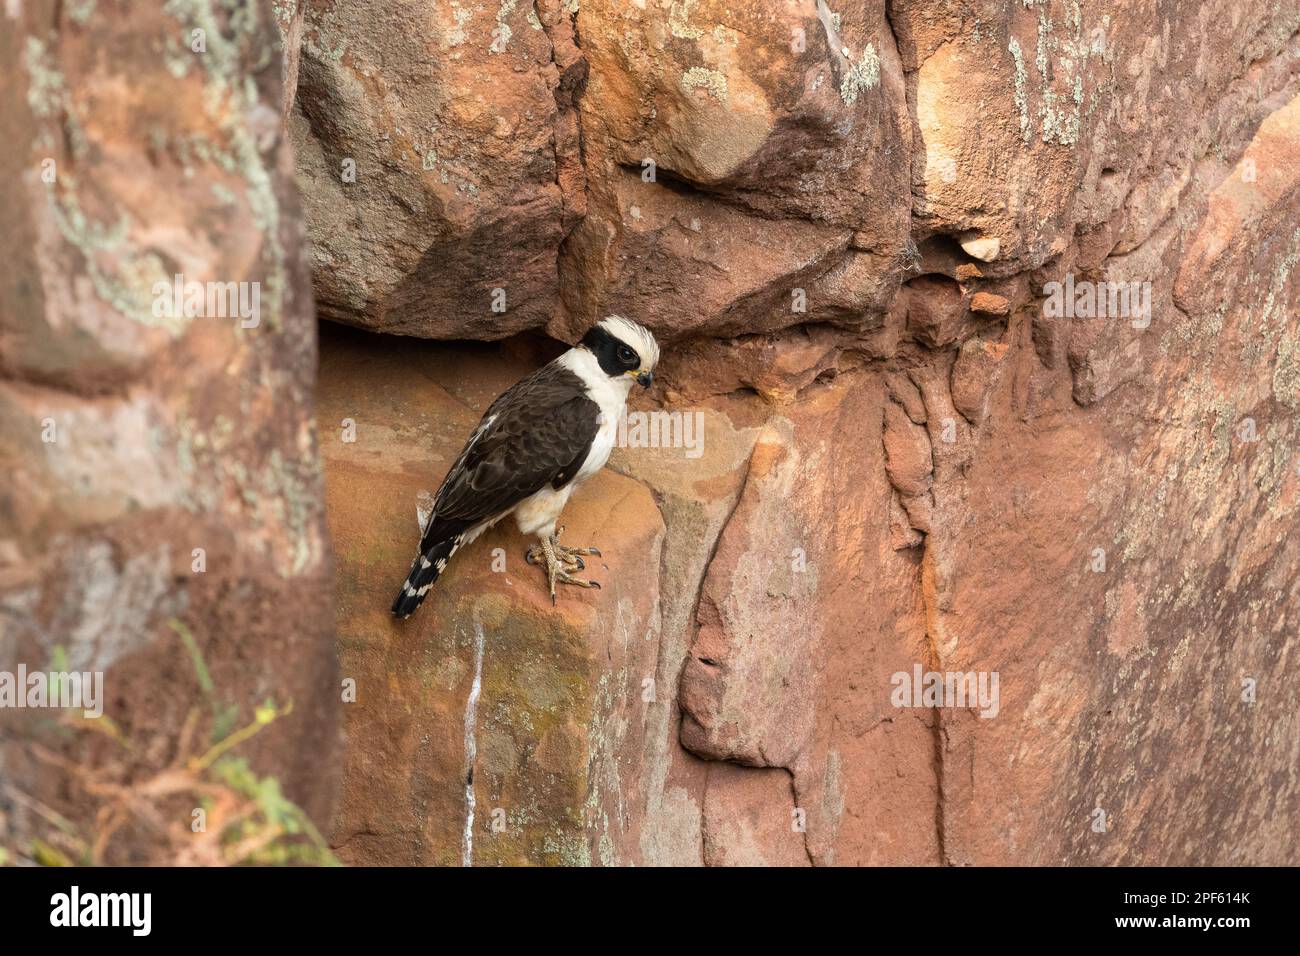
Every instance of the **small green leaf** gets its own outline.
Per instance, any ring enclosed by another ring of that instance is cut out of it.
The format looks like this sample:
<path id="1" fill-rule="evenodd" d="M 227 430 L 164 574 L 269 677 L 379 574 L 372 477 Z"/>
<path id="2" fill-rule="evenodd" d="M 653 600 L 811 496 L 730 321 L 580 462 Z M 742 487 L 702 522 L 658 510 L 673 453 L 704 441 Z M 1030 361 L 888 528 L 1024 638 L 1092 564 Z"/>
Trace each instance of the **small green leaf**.
<path id="1" fill-rule="evenodd" d="M 61 851 L 36 837 L 32 842 L 32 853 L 37 862 L 44 866 L 70 867 L 74 865 L 70 859 Z"/>

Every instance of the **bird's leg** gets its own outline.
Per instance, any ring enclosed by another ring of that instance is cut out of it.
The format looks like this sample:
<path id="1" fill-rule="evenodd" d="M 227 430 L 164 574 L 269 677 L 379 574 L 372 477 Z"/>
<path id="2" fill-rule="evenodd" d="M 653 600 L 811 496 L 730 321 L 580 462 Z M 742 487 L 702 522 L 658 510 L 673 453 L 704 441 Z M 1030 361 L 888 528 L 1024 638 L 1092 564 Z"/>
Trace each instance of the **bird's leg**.
<path id="1" fill-rule="evenodd" d="M 581 579 L 572 576 L 574 571 L 585 570 L 585 563 L 582 559 L 583 555 L 601 556 L 600 550 L 593 548 L 571 548 L 559 544 L 559 537 L 563 530 L 562 526 L 549 536 L 541 539 L 540 546 L 531 547 L 525 556 L 528 563 L 536 565 L 546 564 L 550 594 L 553 604 L 556 603 L 556 583 L 570 584 L 586 588 L 601 588 L 598 582 Z"/>
<path id="2" fill-rule="evenodd" d="M 549 538 L 549 542 L 558 558 L 569 572 L 585 570 L 585 563 L 581 558 L 585 555 L 602 557 L 600 550 L 594 547 L 582 548 L 574 548 L 559 544 L 559 537 L 564 533 L 564 526 L 560 526 Z M 544 548 L 537 546 L 532 546 L 526 554 L 527 562 L 534 565 L 540 565 L 545 563 Z"/>

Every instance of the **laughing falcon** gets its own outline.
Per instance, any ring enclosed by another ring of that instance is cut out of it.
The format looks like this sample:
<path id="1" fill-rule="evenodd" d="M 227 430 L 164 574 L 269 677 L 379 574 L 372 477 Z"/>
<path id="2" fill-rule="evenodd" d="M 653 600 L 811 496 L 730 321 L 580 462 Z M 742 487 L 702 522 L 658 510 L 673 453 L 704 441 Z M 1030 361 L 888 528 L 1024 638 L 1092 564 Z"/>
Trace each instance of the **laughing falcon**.
<path id="1" fill-rule="evenodd" d="M 572 576 L 585 568 L 582 555 L 600 555 L 596 548 L 571 548 L 560 545 L 556 522 L 573 491 L 607 463 L 633 382 L 650 387 L 660 351 L 650 331 L 621 316 L 609 316 L 588 331 L 579 344 L 507 390 L 491 404 L 442 483 L 422 533 L 418 554 L 391 610 L 394 616 L 406 619 L 418 607 L 453 555 L 507 515 L 514 515 L 520 532 L 541 539 L 527 554 L 528 563 L 546 566 L 550 596 L 555 603 L 557 582 L 597 589 L 600 584 Z"/>

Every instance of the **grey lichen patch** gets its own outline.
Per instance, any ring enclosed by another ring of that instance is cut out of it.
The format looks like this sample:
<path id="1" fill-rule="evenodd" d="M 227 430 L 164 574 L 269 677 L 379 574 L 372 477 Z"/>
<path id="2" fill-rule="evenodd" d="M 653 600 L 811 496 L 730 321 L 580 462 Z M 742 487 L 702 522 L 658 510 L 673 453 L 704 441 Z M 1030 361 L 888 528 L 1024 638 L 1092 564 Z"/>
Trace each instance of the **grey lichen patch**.
<path id="1" fill-rule="evenodd" d="M 318 463 L 313 457 L 287 457 L 278 449 L 273 449 L 255 473 L 244 462 L 249 456 L 238 448 L 245 437 L 229 417 L 218 415 L 206 429 L 189 416 L 179 416 L 173 429 L 154 436 L 153 443 L 159 447 L 173 446 L 178 470 L 185 480 L 179 503 L 194 514 L 215 513 L 223 508 L 223 497 L 237 499 L 252 520 L 252 527 L 265 533 L 253 539 L 272 557 L 280 572 L 290 578 L 318 568 L 324 546 L 319 534 L 318 522 L 323 476 Z M 275 546 L 280 540 L 287 546 L 283 550 Z"/>
<path id="2" fill-rule="evenodd" d="M 590 851 L 585 841 L 579 836 L 558 832 L 544 835 L 541 845 L 542 852 L 548 856 L 554 857 L 556 865 L 571 867 L 591 867 Z"/>
<path id="3" fill-rule="evenodd" d="M 672 35 L 680 39 L 697 40 L 703 36 L 703 30 L 691 25 L 689 21 L 691 9 L 698 0 L 676 0 L 671 5 L 668 19 L 669 29 Z"/>
<path id="4" fill-rule="evenodd" d="M 303 42 L 305 50 L 315 58 L 326 60 L 335 63 L 341 62 L 342 58 L 348 47 L 348 39 L 339 23 L 333 10 L 320 12 L 313 11 L 311 19 L 312 29 L 304 31 Z"/>
<path id="5" fill-rule="evenodd" d="M 1105 53 L 1104 31 L 1109 25 L 1109 18 L 1103 18 L 1103 26 L 1093 30 L 1093 37 L 1084 36 L 1082 9 L 1076 1 L 1066 7 L 1064 22 L 1070 35 L 1062 37 L 1055 34 L 1048 5 L 1026 1 L 1025 8 L 1038 7 L 1035 66 L 1042 93 L 1038 114 L 1042 142 L 1068 146 L 1077 145 L 1082 131 L 1085 99 L 1084 75 L 1090 56 Z M 1014 63 L 1014 98 L 1019 117 L 1022 140 L 1028 145 L 1032 139 L 1034 123 L 1030 116 L 1028 90 L 1029 77 L 1023 50 L 1014 35 L 1007 44 Z M 1098 104 L 1097 93 L 1094 89 L 1087 115 L 1092 115 Z M 1052 61 L 1055 54 L 1057 61 L 1054 69 Z"/>
<path id="6" fill-rule="evenodd" d="M 86 136 L 74 111 L 65 79 L 43 41 L 34 37 L 28 37 L 23 52 L 23 66 L 29 76 L 27 102 L 34 118 L 40 121 L 34 143 L 40 149 L 52 151 L 57 149 L 60 138 L 66 139 L 73 156 L 80 157 L 85 154 L 87 146 Z"/>
<path id="7" fill-rule="evenodd" d="M 1036 55 L 1035 63 L 1042 82 L 1046 85 L 1049 81 L 1048 66 L 1049 68 L 1048 49 L 1051 33 L 1051 23 L 1046 10 L 1040 10 L 1037 38 Z"/>
<path id="8" fill-rule="evenodd" d="M 204 107 L 225 138 L 225 145 L 205 144 L 200 155 L 245 184 L 244 192 L 253 221 L 262 233 L 265 276 L 261 282 L 268 330 L 280 328 L 286 278 L 285 271 L 286 255 L 280 240 L 279 202 L 273 180 L 246 119 L 259 104 L 259 94 L 250 74 L 271 57 L 271 44 L 259 35 L 258 11 L 253 5 L 234 5 L 227 10 L 224 33 L 211 0 L 167 0 L 163 9 L 187 28 L 203 29 L 207 39 L 207 53 L 194 56 L 205 75 Z M 244 63 L 240 50 L 247 44 L 261 52 L 259 63 Z"/>
<path id="9" fill-rule="evenodd" d="M 855 104 L 860 94 L 878 86 L 880 79 L 880 61 L 873 44 L 868 43 L 864 49 L 862 56 L 858 62 L 853 64 L 841 83 L 840 93 L 845 104 L 851 106 Z"/>
<path id="10" fill-rule="evenodd" d="M 1043 100 L 1040 110 L 1043 142 L 1069 146 L 1077 143 L 1081 124 L 1081 114 L 1077 104 L 1072 111 L 1057 109 L 1058 98 L 1054 90 L 1046 87 L 1043 92 Z M 1081 103 L 1082 93 L 1080 88 L 1077 92 Z M 1077 81 L 1081 82 L 1081 78 L 1076 77 Z"/>
<path id="11" fill-rule="evenodd" d="M 37 38 L 28 36 L 24 51 L 24 63 L 29 79 L 27 102 L 34 116 L 39 119 L 49 119 L 58 116 L 64 108 L 65 86 L 64 79 L 49 57 L 45 43 Z"/>
<path id="12" fill-rule="evenodd" d="M 1171 465 L 1152 494 L 1141 499 L 1134 508 L 1135 515 L 1125 522 L 1114 538 L 1114 543 L 1123 547 L 1122 556 L 1125 561 L 1130 561 L 1146 547 L 1164 515 L 1171 490 L 1175 488 L 1179 473 L 1178 464 Z"/>
<path id="13" fill-rule="evenodd" d="M 222 183 L 215 182 L 210 185 L 210 190 L 215 198 L 225 207 L 235 207 L 238 202 L 238 198 L 234 192 L 229 189 Z"/>
<path id="14" fill-rule="evenodd" d="M 1058 106 L 1062 98 L 1050 84 L 1049 60 L 1050 50 L 1060 47 L 1052 34 L 1052 26 L 1047 10 L 1040 10 L 1036 62 L 1043 86 L 1043 96 L 1040 108 L 1042 142 L 1071 146 L 1077 143 L 1081 124 L 1081 105 L 1083 101 L 1082 75 L 1076 71 L 1074 55 L 1063 56 L 1060 73 L 1068 78 L 1072 75 L 1070 97 L 1073 107 Z M 1082 47 L 1086 63 L 1086 44 L 1081 43 L 1081 20 L 1077 20 L 1075 30 L 1075 42 L 1070 44 L 1069 55 L 1077 47 Z"/>
<path id="15" fill-rule="evenodd" d="M 179 34 L 166 36 L 164 57 L 169 70 L 178 76 L 188 73 L 189 62 L 199 61 L 214 80 L 221 83 L 236 82 L 246 68 L 240 61 L 245 39 L 257 38 L 259 23 L 258 7 L 253 4 L 236 3 L 226 0 L 219 4 L 225 11 L 224 27 L 211 0 L 166 0 L 162 10 L 182 24 Z M 253 71 L 260 70 L 269 64 L 273 53 L 273 43 L 259 44 L 261 56 L 257 62 L 246 67 Z M 206 49 L 204 53 L 195 53 L 188 47 L 193 30 L 202 30 Z"/>
<path id="16" fill-rule="evenodd" d="M 1026 89 L 1027 85 L 1027 73 L 1023 51 L 1016 37 L 1012 36 L 1009 41 L 1008 48 L 1014 62 L 1014 99 L 1018 112 L 1022 140 L 1027 145 L 1031 142 L 1032 122 L 1029 115 Z"/>
<path id="17" fill-rule="evenodd" d="M 187 75 L 193 63 L 194 54 L 185 47 L 176 37 L 169 35 L 164 38 L 164 45 L 162 57 L 164 66 L 174 78 L 180 79 Z"/>
<path id="18" fill-rule="evenodd" d="M 688 94 L 701 87 L 717 100 L 722 101 L 727 99 L 728 91 L 726 77 L 718 71 L 699 67 L 692 67 L 683 73 L 681 80 L 682 87 Z"/>
<path id="19" fill-rule="evenodd" d="M 489 54 L 498 54 L 506 52 L 513 32 L 506 20 L 514 11 L 517 6 L 518 0 L 503 0 L 495 18 L 496 24 L 493 33 L 493 39 L 488 49 Z"/>
<path id="20" fill-rule="evenodd" d="M 151 253 L 139 254 L 128 242 L 131 226 L 130 220 L 123 214 L 112 226 L 96 222 L 85 214 L 78 203 L 75 178 L 65 175 L 58 191 L 50 191 L 48 199 L 52 218 L 65 241 L 79 252 L 84 260 L 86 272 L 97 297 L 125 318 L 151 326 L 162 326 L 173 334 L 179 334 L 190 322 L 182 317 L 154 317 L 152 290 L 156 282 L 167 279 L 167 270 L 159 257 Z"/>
<path id="21" fill-rule="evenodd" d="M 272 0 L 271 7 L 275 20 L 283 38 L 292 22 L 294 14 L 299 7 L 299 0 Z"/>
<path id="22" fill-rule="evenodd" d="M 86 24 L 93 14 L 96 6 L 96 0 L 70 0 L 66 7 L 69 18 L 74 22 L 80 25 Z"/>
<path id="23" fill-rule="evenodd" d="M 465 43 L 467 36 L 466 26 L 472 17 L 472 11 L 460 7 L 457 0 L 452 0 L 453 11 L 452 13 L 454 25 L 447 38 L 448 47 L 455 47 Z"/>

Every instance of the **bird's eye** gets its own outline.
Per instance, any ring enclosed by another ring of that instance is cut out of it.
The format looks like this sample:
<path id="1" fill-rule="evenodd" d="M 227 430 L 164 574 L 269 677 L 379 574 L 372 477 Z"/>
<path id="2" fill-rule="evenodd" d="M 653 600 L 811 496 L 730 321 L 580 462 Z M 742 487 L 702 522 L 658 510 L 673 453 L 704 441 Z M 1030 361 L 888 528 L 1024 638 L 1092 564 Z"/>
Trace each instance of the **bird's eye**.
<path id="1" fill-rule="evenodd" d="M 632 349 L 624 345 L 619 347 L 617 354 L 620 361 L 624 363 L 630 363 L 636 361 L 636 355 Z"/>

